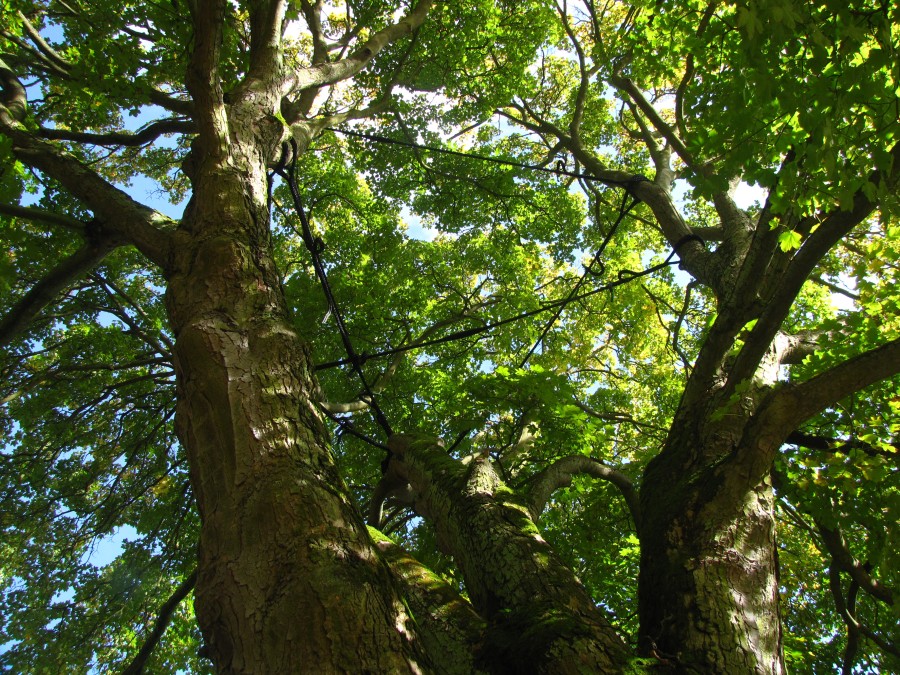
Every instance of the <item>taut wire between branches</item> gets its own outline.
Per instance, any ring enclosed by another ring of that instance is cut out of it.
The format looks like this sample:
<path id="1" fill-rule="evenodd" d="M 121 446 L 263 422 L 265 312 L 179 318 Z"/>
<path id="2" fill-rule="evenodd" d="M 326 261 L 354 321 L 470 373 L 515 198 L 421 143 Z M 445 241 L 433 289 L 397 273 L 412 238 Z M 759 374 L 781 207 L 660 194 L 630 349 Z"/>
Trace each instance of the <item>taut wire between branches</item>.
<path id="1" fill-rule="evenodd" d="M 376 421 L 389 438 L 393 433 L 390 424 L 380 407 L 361 367 L 364 360 L 356 353 L 332 290 L 320 255 L 325 247 L 323 240 L 313 236 L 308 218 L 303 206 L 296 179 L 296 160 L 299 153 L 296 141 L 292 138 L 290 142 L 291 161 L 285 168 L 287 147 L 282 147 L 282 156 L 274 171 L 286 181 L 290 189 L 295 210 L 300 220 L 302 229 L 301 237 L 312 258 L 316 274 L 319 280 L 330 311 L 333 315 L 346 352 L 353 369 L 361 381 L 370 408 Z"/>
<path id="2" fill-rule="evenodd" d="M 297 184 L 296 172 L 297 144 L 293 139 L 282 146 L 282 155 L 269 180 L 269 207 L 271 203 L 272 176 L 280 175 L 289 186 L 295 210 L 301 223 L 301 237 L 310 254 L 330 312 L 334 317 L 347 357 L 315 366 L 316 372 L 350 364 L 362 383 L 366 400 L 377 422 L 389 438 L 393 432 L 362 370 L 362 365 L 370 359 L 386 357 L 417 349 L 443 344 L 483 334 L 499 327 L 553 310 L 554 314 L 544 327 L 540 336 L 522 360 L 520 367 L 524 367 L 568 305 L 576 301 L 617 288 L 679 262 L 675 258 L 682 245 L 692 240 L 705 243 L 698 235 L 690 234 L 677 241 L 667 258 L 662 262 L 637 272 L 625 269 L 619 271 L 616 280 L 590 290 L 579 293 L 588 276 L 602 277 L 604 267 L 601 258 L 625 217 L 640 201 L 627 190 L 629 184 L 649 180 L 640 174 L 623 181 L 612 180 L 566 170 L 560 161 L 554 168 L 416 144 L 373 134 L 327 128 L 331 131 L 368 140 L 457 156 L 535 171 L 584 179 L 626 189 L 617 217 L 581 276 L 565 298 L 546 303 L 542 307 L 479 326 L 451 333 L 447 335 L 373 353 L 356 353 L 328 279 L 321 257 L 325 245 L 322 239 L 313 235 Z M 384 445 L 357 431 L 350 422 L 325 411 L 342 429 L 376 447 L 384 449 Z"/>

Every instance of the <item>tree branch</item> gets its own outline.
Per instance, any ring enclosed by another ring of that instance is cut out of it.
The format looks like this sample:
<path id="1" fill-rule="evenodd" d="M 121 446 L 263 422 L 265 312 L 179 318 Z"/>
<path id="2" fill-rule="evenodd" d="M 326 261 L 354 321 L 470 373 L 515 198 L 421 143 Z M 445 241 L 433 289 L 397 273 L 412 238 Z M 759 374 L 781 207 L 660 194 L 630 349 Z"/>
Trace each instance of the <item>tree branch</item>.
<path id="1" fill-rule="evenodd" d="M 51 74 L 63 79 L 69 79 L 70 75 L 68 71 L 60 67 L 52 60 L 21 38 L 0 29 L 0 35 L 19 47 L 19 53 L 15 55 L 8 55 L 10 63 L 25 66 L 28 71 L 37 74 Z"/>
<path id="2" fill-rule="evenodd" d="M 114 306 L 104 308 L 128 325 L 133 334 L 140 338 L 149 346 L 160 354 L 171 360 L 171 355 L 174 350 L 174 345 L 170 338 L 162 331 L 158 333 L 159 341 L 144 330 L 135 319 L 126 310 L 120 299 L 129 306 L 148 324 L 152 326 L 154 322 L 148 315 L 143 306 L 139 303 L 112 281 L 98 274 L 94 274 L 90 276 L 105 292 Z"/>
<path id="3" fill-rule="evenodd" d="M 422 640 L 425 653 L 438 655 L 446 672 L 472 673 L 476 675 L 482 673 L 475 662 L 476 646 L 482 643 L 484 638 L 485 623 L 468 602 L 449 584 L 378 531 L 370 529 L 370 533 L 376 546 L 388 564 L 393 576 L 416 619 L 418 637 Z"/>
<path id="4" fill-rule="evenodd" d="M 666 140 L 686 165 L 700 175 L 705 176 L 709 174 L 709 167 L 705 164 L 698 164 L 687 148 L 671 127 L 662 119 L 657 111 L 638 88 L 631 79 L 614 73 L 609 79 L 611 84 L 622 91 L 631 99 L 650 121 L 653 126 Z"/>
<path id="5" fill-rule="evenodd" d="M 590 83 L 591 70 L 587 68 L 584 50 L 573 29 L 564 8 L 557 3 L 556 7 L 565 32 L 576 54 L 578 60 L 580 79 L 575 99 L 574 108 L 569 126 L 569 132 L 577 138 L 583 117 L 586 99 Z"/>
<path id="6" fill-rule="evenodd" d="M 817 275 L 810 278 L 810 280 L 832 291 L 832 292 L 840 294 L 856 302 L 859 302 L 859 295 L 827 280 L 821 275 Z"/>
<path id="7" fill-rule="evenodd" d="M 854 620 L 856 597 L 860 586 L 853 580 L 846 602 L 844 598 L 839 567 L 832 561 L 829 571 L 829 584 L 836 607 L 847 628 L 847 641 L 842 662 L 842 675 L 851 675 L 859 646 L 860 633 L 858 623 Z"/>
<path id="8" fill-rule="evenodd" d="M 27 97 L 26 90 L 13 71 L 1 58 L 0 60 L 0 105 L 4 106 L 12 118 L 16 121 L 20 122 L 25 118 L 27 107 Z"/>
<path id="9" fill-rule="evenodd" d="M 59 293 L 67 288 L 75 281 L 83 277 L 118 246 L 110 240 L 100 240 L 95 242 L 87 242 L 73 254 L 59 263 L 55 268 L 51 270 L 24 295 L 0 320 L 0 347 L 4 347 L 23 332 L 44 308 L 54 301 Z"/>
<path id="10" fill-rule="evenodd" d="M 219 74 L 219 65 L 222 42 L 222 34 L 227 4 L 226 0 L 192 0 L 189 4 L 194 32 L 193 48 L 186 76 L 187 88 L 195 105 L 196 117 L 199 129 L 199 151 L 203 158 L 218 163 L 227 153 L 228 135 L 226 114 L 224 108 L 224 97 Z"/>
<path id="11" fill-rule="evenodd" d="M 157 121 L 147 125 L 134 133 L 126 132 L 97 133 L 81 132 L 64 129 L 53 129 L 41 128 L 38 133 L 43 138 L 50 140 L 60 140 L 104 146 L 119 146 L 136 147 L 148 144 L 162 135 L 172 133 L 196 133 L 196 125 L 191 121 L 179 119 L 167 119 Z"/>
<path id="12" fill-rule="evenodd" d="M 285 95 L 310 88 L 336 83 L 349 78 L 361 71 L 366 65 L 386 47 L 398 39 L 410 34 L 423 23 L 433 4 L 433 0 L 419 0 L 413 9 L 404 17 L 396 23 L 385 28 L 372 35 L 362 46 L 347 57 L 339 61 L 313 65 L 298 71 L 285 82 Z M 289 123 L 296 121 L 289 119 Z"/>
<path id="13" fill-rule="evenodd" d="M 164 92 L 148 86 L 148 97 L 151 103 L 167 110 L 181 116 L 190 117 L 194 114 L 194 106 L 193 101 L 176 98 Z"/>
<path id="14" fill-rule="evenodd" d="M 767 469 L 775 452 L 789 435 L 806 420 L 841 399 L 863 388 L 900 372 L 900 337 L 869 351 L 865 352 L 798 384 L 787 384 L 769 394 L 762 402 L 753 420 L 745 429 L 744 436 L 747 441 L 740 444 L 757 455 L 753 461 L 755 468 L 762 472 Z"/>
<path id="15" fill-rule="evenodd" d="M 854 195 L 852 208 L 848 211 L 836 209 L 830 213 L 818 227 L 806 240 L 790 261 L 786 270 L 777 281 L 773 280 L 773 291 L 737 358 L 728 376 L 726 391 L 733 391 L 737 383 L 752 377 L 804 284 L 820 260 L 847 234 L 871 215 L 878 206 L 860 188 Z M 869 181 L 877 185 L 883 181 L 891 187 L 900 179 L 900 142 L 891 149 L 894 167 L 887 177 L 877 170 L 869 177 Z"/>
<path id="16" fill-rule="evenodd" d="M 313 46 L 312 62 L 313 66 L 329 62 L 329 50 L 322 27 L 321 20 L 321 16 L 323 0 L 315 0 L 313 4 L 306 0 L 301 0 L 301 10 L 303 14 L 310 32 Z"/>
<path id="17" fill-rule="evenodd" d="M 15 119 L 6 107 L 0 105 L 0 132 L 12 139 L 14 155 L 26 164 L 42 171 L 59 182 L 90 209 L 110 234 L 122 238 L 136 247 L 154 263 L 166 267 L 168 260 L 169 235 L 166 230 L 174 226 L 173 221 L 164 215 L 133 200 L 128 194 L 112 185 L 94 171 L 71 155 L 61 150 L 51 143 L 37 138 L 25 130 L 24 126 Z"/>
<path id="18" fill-rule="evenodd" d="M 855 581 L 851 581 L 851 588 L 848 594 L 848 600 L 844 602 L 840 581 L 840 571 L 838 566 L 833 563 L 829 571 L 830 582 L 836 608 L 844 621 L 848 628 L 848 645 L 844 655 L 851 653 L 850 642 L 850 636 L 854 633 L 863 635 L 884 651 L 900 659 L 900 649 L 897 645 L 886 640 L 860 622 L 855 613 L 855 599 L 859 586 Z M 845 655 L 844 672 L 848 673 L 852 672 L 851 665 Z"/>
<path id="19" fill-rule="evenodd" d="M 558 489 L 571 485 L 572 478 L 577 474 L 585 474 L 608 481 L 617 487 L 625 500 L 636 527 L 640 528 L 640 508 L 638 496 L 630 479 L 625 475 L 596 459 L 580 455 L 573 455 L 558 460 L 537 474 L 533 480 L 528 499 L 529 509 L 533 519 L 537 520 L 552 493 Z"/>
<path id="20" fill-rule="evenodd" d="M 44 56 L 51 60 L 57 67 L 63 70 L 69 70 L 72 64 L 65 59 L 47 43 L 23 13 L 20 10 L 16 12 L 23 23 L 25 31 Z"/>
<path id="21" fill-rule="evenodd" d="M 197 578 L 197 573 L 195 569 L 175 590 L 172 594 L 160 607 L 157 613 L 157 617 L 152 629 L 147 635 L 138 653 L 123 671 L 121 675 L 142 675 L 147 662 L 173 617 L 174 612 L 178 606 L 194 588 Z"/>
<path id="22" fill-rule="evenodd" d="M 893 445 L 894 451 L 878 447 L 854 437 L 846 441 L 839 439 L 811 434 L 800 431 L 792 431 L 785 440 L 785 443 L 804 447 L 811 450 L 835 453 L 848 454 L 851 450 L 858 449 L 870 456 L 883 456 L 894 459 L 900 451 L 900 447 Z"/>
<path id="23" fill-rule="evenodd" d="M 249 66 L 246 75 L 241 82 L 228 93 L 228 102 L 232 103 L 243 100 L 251 100 L 260 97 L 265 101 L 264 106 L 271 110 L 280 100 L 285 71 L 282 44 L 282 38 L 285 26 L 285 16 L 288 5 L 287 0 L 258 0 L 249 4 L 250 41 L 249 50 Z"/>
<path id="24" fill-rule="evenodd" d="M 56 213 L 35 207 L 25 207 L 17 205 L 7 204 L 0 203 L 0 215 L 7 215 L 25 220 L 43 222 L 48 224 L 61 226 L 69 230 L 76 232 L 81 235 L 85 235 L 87 226 L 84 222 L 66 215 Z"/>
<path id="25" fill-rule="evenodd" d="M 673 245 L 680 243 L 679 254 L 682 269 L 686 270 L 696 279 L 721 294 L 720 276 L 713 265 L 713 256 L 706 251 L 704 244 L 692 237 L 694 233 L 681 216 L 671 197 L 670 190 L 659 183 L 643 179 L 627 172 L 608 169 L 603 161 L 586 149 L 580 141 L 538 116 L 525 102 L 510 106 L 521 114 L 516 116 L 505 110 L 496 111 L 513 122 L 540 135 L 552 135 L 583 165 L 589 174 L 600 181 L 624 185 L 630 194 L 644 202 L 649 207 L 668 241 Z"/>
<path id="26" fill-rule="evenodd" d="M 883 602 L 889 606 L 893 606 L 893 590 L 885 586 L 871 576 L 865 565 L 854 558 L 841 531 L 837 528 L 832 529 L 825 526 L 817 519 L 815 522 L 822 539 L 836 566 L 848 574 L 859 587 L 873 597 Z"/>

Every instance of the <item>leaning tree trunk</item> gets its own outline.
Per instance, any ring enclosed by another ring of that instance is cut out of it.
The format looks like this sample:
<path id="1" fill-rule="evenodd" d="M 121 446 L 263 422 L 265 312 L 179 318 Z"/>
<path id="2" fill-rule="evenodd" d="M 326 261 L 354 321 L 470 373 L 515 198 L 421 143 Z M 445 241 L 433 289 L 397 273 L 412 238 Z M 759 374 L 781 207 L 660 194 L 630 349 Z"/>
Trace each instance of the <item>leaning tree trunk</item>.
<path id="1" fill-rule="evenodd" d="M 523 498 L 503 483 L 487 458 L 473 458 L 466 464 L 452 457 L 432 439 L 397 434 L 390 439 L 391 456 L 386 479 L 410 484 L 417 511 L 434 524 L 439 546 L 455 558 L 473 606 L 488 623 L 480 661 L 490 672 L 565 674 L 622 672 L 628 657 L 627 648 L 570 569 L 540 535 Z"/>
<path id="2" fill-rule="evenodd" d="M 269 238 L 264 151 L 233 138 L 227 156 L 219 161 L 206 159 L 193 169 L 194 194 L 179 230 L 168 277 L 167 308 L 174 333 L 178 399 L 177 431 L 186 450 L 202 523 L 195 606 L 204 641 L 219 673 L 408 672 L 417 670 L 407 614 L 393 591 L 388 570 L 377 553 L 335 467 L 324 428 L 311 402 L 316 386 L 307 349 L 290 324 Z"/>
<path id="3" fill-rule="evenodd" d="M 737 450 L 745 420 L 736 413 L 727 415 L 724 421 L 703 423 L 704 415 L 698 411 L 695 419 L 673 425 L 665 450 L 647 466 L 641 488 L 641 560 L 639 580 L 639 609 L 642 650 L 678 672 L 779 674 L 784 672 L 775 544 L 774 496 L 769 478 L 735 458 L 748 456 Z"/>

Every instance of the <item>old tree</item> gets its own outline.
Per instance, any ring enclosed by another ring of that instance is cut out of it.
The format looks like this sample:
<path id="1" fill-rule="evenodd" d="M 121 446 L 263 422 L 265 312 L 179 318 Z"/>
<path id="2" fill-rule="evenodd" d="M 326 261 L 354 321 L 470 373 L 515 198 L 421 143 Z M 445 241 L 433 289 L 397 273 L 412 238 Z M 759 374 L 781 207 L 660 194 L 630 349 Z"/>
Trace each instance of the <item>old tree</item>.
<path id="1" fill-rule="evenodd" d="M 0 172 L 2 397 L 0 663 L 14 672 L 624 672 L 885 672 L 900 669 L 898 618 L 900 348 L 898 182 L 900 164 L 900 7 L 880 0 L 678 2 L 205 0 L 150 2 L 3 0 L 0 24 Z"/>

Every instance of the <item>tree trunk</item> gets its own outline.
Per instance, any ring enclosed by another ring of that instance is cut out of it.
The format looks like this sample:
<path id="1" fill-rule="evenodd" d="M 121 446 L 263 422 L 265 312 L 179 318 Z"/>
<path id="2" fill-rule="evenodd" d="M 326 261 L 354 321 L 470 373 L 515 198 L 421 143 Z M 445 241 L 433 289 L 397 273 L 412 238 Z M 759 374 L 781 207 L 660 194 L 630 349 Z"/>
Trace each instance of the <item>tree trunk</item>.
<path id="1" fill-rule="evenodd" d="M 316 387 L 307 348 L 292 329 L 270 248 L 264 155 L 234 143 L 229 160 L 202 167 L 192 176 L 196 189 L 183 221 L 169 275 L 166 302 L 174 334 L 178 397 L 177 430 L 188 457 L 202 524 L 195 607 L 210 657 L 220 673 L 418 672 L 407 613 L 394 591 L 388 568 L 375 549 L 335 467 L 324 428 L 312 402 Z"/>
<path id="2" fill-rule="evenodd" d="M 664 451 L 647 466 L 641 489 L 642 524 L 640 529 L 641 561 L 639 580 L 639 609 L 642 652 L 657 657 L 679 672 L 780 674 L 784 672 L 778 590 L 773 490 L 767 477 L 750 483 L 746 472 L 729 460 L 737 455 L 723 439 L 724 434 L 701 435 L 676 424 Z"/>
<path id="3" fill-rule="evenodd" d="M 417 511 L 435 525 L 439 546 L 456 560 L 473 606 L 488 623 L 482 661 L 489 671 L 501 673 L 621 673 L 628 656 L 626 647 L 570 569 L 559 558 L 539 533 L 522 498 L 502 483 L 487 458 L 472 459 L 467 465 L 449 456 L 433 439 L 394 435 L 389 444 L 393 455 L 388 471 L 412 486 Z"/>

